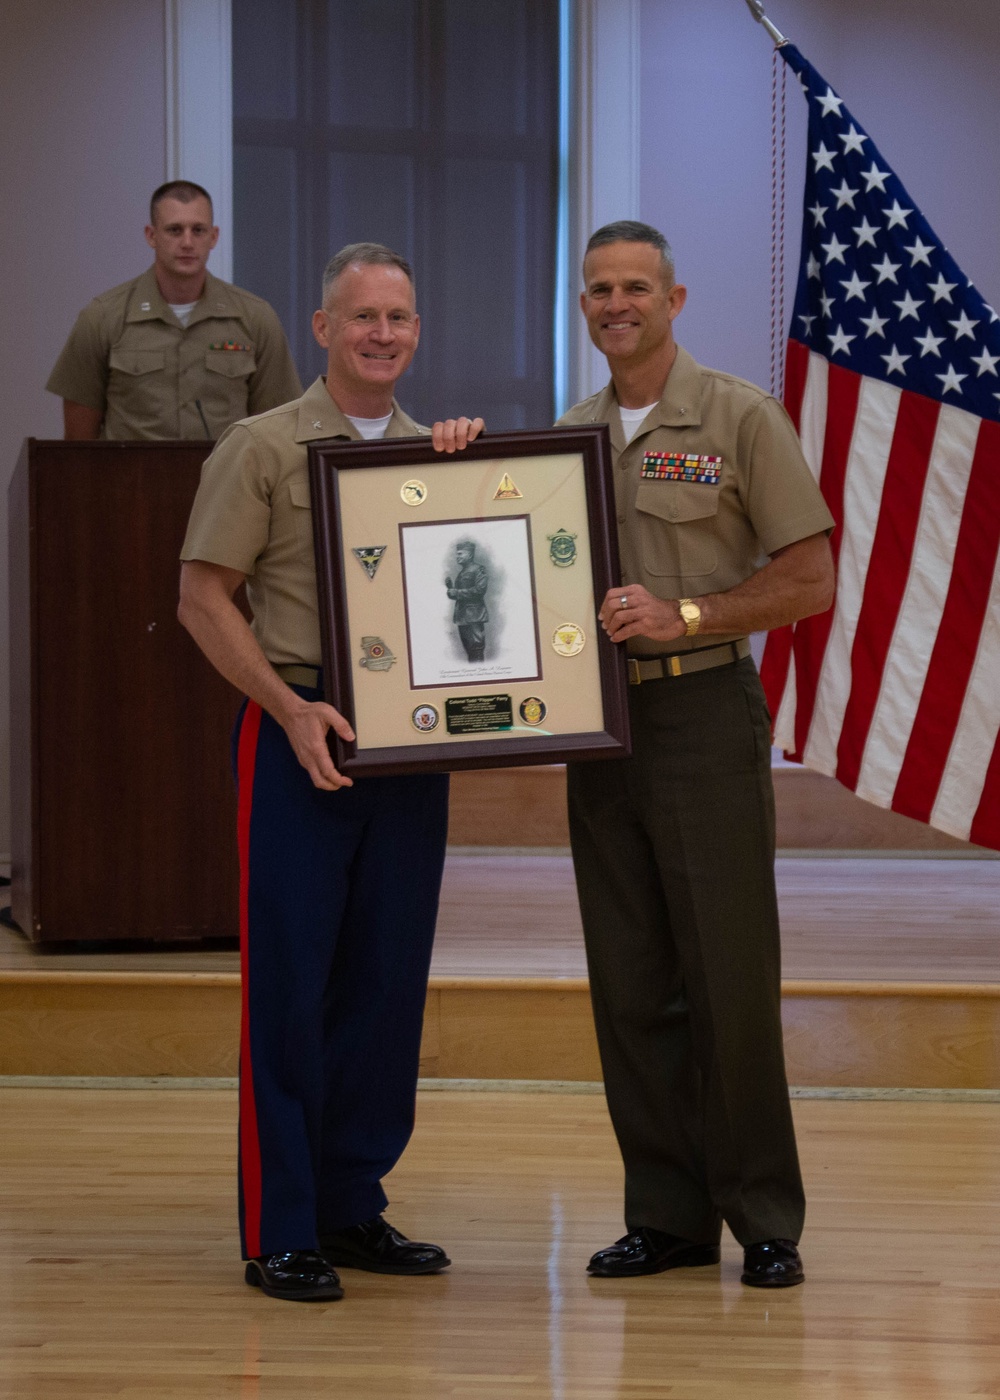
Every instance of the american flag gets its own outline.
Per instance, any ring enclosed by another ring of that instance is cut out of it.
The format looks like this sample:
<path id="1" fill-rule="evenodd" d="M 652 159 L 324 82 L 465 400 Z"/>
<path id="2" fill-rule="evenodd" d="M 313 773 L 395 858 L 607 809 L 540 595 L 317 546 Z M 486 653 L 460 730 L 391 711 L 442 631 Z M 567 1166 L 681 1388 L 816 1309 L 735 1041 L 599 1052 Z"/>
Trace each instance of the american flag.
<path id="1" fill-rule="evenodd" d="M 789 757 L 832 776 L 868 800 L 984 846 L 1000 847 L 1000 319 L 960 269 L 845 103 L 789 43 L 779 49 L 806 93 L 809 115 L 802 258 L 787 351 L 785 402 L 837 525 L 832 540 L 838 567 L 837 599 L 831 611 L 769 635 L 761 673 L 775 722 L 775 739 Z"/>

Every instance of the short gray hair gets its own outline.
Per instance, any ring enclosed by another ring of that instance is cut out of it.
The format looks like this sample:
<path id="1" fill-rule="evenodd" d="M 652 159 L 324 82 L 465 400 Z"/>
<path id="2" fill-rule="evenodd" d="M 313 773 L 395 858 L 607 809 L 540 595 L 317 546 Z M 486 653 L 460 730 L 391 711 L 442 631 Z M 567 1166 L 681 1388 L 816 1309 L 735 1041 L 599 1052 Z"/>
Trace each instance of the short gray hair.
<path id="1" fill-rule="evenodd" d="M 596 248 L 617 242 L 638 242 L 651 245 L 659 252 L 665 273 L 671 284 L 675 276 L 675 266 L 672 251 L 667 240 L 658 230 L 643 222 L 628 220 L 621 220 L 603 226 L 592 234 L 586 246 L 585 255 Z"/>
<path id="2" fill-rule="evenodd" d="M 412 268 L 405 258 L 384 245 L 370 242 L 360 242 L 345 246 L 332 257 L 324 270 L 322 278 L 322 306 L 326 306 L 333 284 L 350 264 L 394 266 L 403 271 L 414 288 L 415 284 Z"/>

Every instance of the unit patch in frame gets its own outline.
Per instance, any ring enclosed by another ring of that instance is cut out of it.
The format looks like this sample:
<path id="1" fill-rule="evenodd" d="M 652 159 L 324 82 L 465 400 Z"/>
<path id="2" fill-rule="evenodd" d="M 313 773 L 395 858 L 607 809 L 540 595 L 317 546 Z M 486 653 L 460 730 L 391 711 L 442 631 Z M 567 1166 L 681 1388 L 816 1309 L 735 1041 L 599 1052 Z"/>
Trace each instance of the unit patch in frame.
<path id="1" fill-rule="evenodd" d="M 382 557 L 387 549 L 386 545 L 376 546 L 354 547 L 351 551 L 361 564 L 370 580 L 374 578 L 376 572 Z"/>
<path id="2" fill-rule="evenodd" d="M 561 528 L 552 535 L 546 536 L 550 543 L 550 560 L 556 567 L 568 567 L 575 563 L 577 555 L 577 548 L 575 542 L 577 535 Z"/>
<path id="3" fill-rule="evenodd" d="M 511 478 L 509 474 L 505 472 L 494 496 L 493 500 L 516 499 L 522 499 L 523 495 Z"/>
<path id="4" fill-rule="evenodd" d="M 555 631 L 552 640 L 553 650 L 559 655 L 566 657 L 572 657 L 578 655 L 583 649 L 586 643 L 586 638 L 582 628 L 577 624 L 570 622 L 562 623 Z"/>
<path id="5" fill-rule="evenodd" d="M 411 722 L 414 728 L 421 732 L 430 732 L 437 728 L 440 716 L 438 710 L 431 704 L 421 704 L 412 711 Z"/>
<path id="6" fill-rule="evenodd" d="M 402 499 L 407 506 L 416 507 L 422 505 L 426 499 L 428 494 L 426 484 L 418 479 L 410 479 L 401 486 L 400 493 Z"/>
<path id="7" fill-rule="evenodd" d="M 359 660 L 359 665 L 371 671 L 386 671 L 395 663 L 396 657 L 381 637 L 369 636 L 362 636 L 361 641 L 361 646 L 365 654 Z"/>
<path id="8" fill-rule="evenodd" d="M 547 712 L 547 708 L 543 700 L 538 697 L 531 696 L 526 698 L 519 704 L 519 714 L 524 723 L 533 726 L 540 725 L 545 719 Z"/>

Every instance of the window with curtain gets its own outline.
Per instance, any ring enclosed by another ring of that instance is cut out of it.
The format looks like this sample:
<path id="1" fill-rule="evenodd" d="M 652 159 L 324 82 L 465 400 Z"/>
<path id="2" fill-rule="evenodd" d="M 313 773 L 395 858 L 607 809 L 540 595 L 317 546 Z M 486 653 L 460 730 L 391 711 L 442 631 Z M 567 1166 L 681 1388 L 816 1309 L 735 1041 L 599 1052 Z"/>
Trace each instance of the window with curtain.
<path id="1" fill-rule="evenodd" d="M 558 174 L 559 0 L 233 0 L 233 32 L 235 281 L 271 301 L 286 327 L 303 381 L 309 383 L 325 364 L 309 328 L 324 264 L 344 243 L 378 241 L 404 253 L 414 267 L 422 326 L 419 353 L 396 395 L 419 422 L 461 413 L 481 413 L 493 429 L 548 426 L 553 418 L 553 322 Z"/>

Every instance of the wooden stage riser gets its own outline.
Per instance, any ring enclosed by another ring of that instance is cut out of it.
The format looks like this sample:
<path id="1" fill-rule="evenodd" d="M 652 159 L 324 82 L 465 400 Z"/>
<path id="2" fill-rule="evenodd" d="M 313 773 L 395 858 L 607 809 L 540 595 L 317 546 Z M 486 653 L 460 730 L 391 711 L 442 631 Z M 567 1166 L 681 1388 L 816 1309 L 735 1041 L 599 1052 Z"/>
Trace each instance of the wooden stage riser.
<path id="1" fill-rule="evenodd" d="M 863 801 L 831 777 L 790 764 L 773 770 L 776 807 L 777 846 L 779 850 L 944 851 L 971 853 L 979 849 L 917 821 Z M 562 766 L 544 765 L 533 767 L 480 770 L 452 774 L 449 839 L 456 846 L 566 847 L 570 843 L 566 813 L 566 770 Z"/>
<path id="2" fill-rule="evenodd" d="M 226 1077 L 236 1074 L 239 1025 L 239 988 L 236 978 L 217 977 L 202 986 L 197 978 L 154 977 L 120 984 L 97 978 L 44 979 L 36 977 L 0 980 L 0 1075 Z M 800 984 L 787 984 L 782 1004 L 789 1080 L 799 1086 L 1000 1089 L 1000 987 L 923 988 L 919 985 Z M 467 979 L 434 979 L 429 990 L 421 1063 L 424 1078 L 598 1081 L 601 1075 L 585 982 L 490 982 Z"/>

